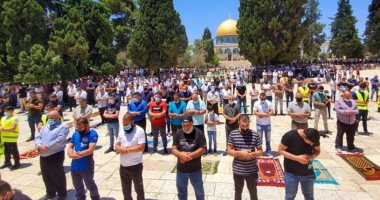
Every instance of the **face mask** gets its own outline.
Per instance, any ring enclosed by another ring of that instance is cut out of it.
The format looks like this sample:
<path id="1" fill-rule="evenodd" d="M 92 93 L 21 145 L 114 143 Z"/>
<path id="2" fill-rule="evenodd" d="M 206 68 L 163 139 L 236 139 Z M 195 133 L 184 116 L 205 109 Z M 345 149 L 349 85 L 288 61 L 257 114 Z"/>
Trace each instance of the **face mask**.
<path id="1" fill-rule="evenodd" d="M 156 97 L 154 98 L 156 102 L 160 102 L 162 100 L 160 98 Z"/>
<path id="2" fill-rule="evenodd" d="M 127 132 L 128 132 L 132 129 L 132 125 L 130 124 L 123 127 L 123 129 Z"/>
<path id="3" fill-rule="evenodd" d="M 209 111 L 209 114 L 213 114 L 215 112 L 213 111 Z"/>
<path id="4" fill-rule="evenodd" d="M 176 100 L 173 102 L 178 103 L 179 103 L 179 100 Z"/>
<path id="5" fill-rule="evenodd" d="M 50 126 L 52 126 L 56 124 L 56 121 L 53 119 L 48 119 L 47 124 Z"/>
<path id="6" fill-rule="evenodd" d="M 8 112 L 4 112 L 3 114 L 4 116 L 8 116 L 10 114 Z"/>
<path id="7" fill-rule="evenodd" d="M 115 102 L 115 100 L 109 100 L 110 105 L 111 104 L 114 104 Z"/>
<path id="8" fill-rule="evenodd" d="M 302 98 L 296 98 L 296 100 L 298 103 L 302 102 Z"/>
<path id="9" fill-rule="evenodd" d="M 149 89 L 145 88 L 144 87 L 144 91 L 147 91 Z"/>
<path id="10" fill-rule="evenodd" d="M 212 86 L 211 88 L 211 92 L 212 90 L 214 93 L 215 89 L 215 86 Z"/>
<path id="11" fill-rule="evenodd" d="M 194 104 L 198 104 L 199 103 L 198 100 L 197 101 L 193 101 Z"/>
<path id="12" fill-rule="evenodd" d="M 230 100 L 228 101 L 230 105 L 233 105 L 234 104 L 234 100 Z"/>

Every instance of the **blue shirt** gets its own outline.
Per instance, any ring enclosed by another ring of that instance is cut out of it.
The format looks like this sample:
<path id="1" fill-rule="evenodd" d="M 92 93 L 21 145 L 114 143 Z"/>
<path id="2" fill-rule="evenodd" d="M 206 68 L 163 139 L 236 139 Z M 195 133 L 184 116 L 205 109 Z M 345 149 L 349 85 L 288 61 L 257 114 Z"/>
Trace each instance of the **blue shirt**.
<path id="1" fill-rule="evenodd" d="M 98 139 L 98 135 L 96 131 L 92 129 L 87 133 L 85 134 L 78 133 L 80 132 L 76 131 L 75 131 L 71 139 L 71 143 L 74 145 L 74 149 L 76 152 L 80 152 L 88 149 L 90 143 L 96 143 Z M 71 171 L 85 171 L 89 169 L 89 164 L 93 158 L 92 154 L 79 159 L 73 159 L 71 165 Z"/>
<path id="2" fill-rule="evenodd" d="M 186 103 L 182 101 L 180 101 L 177 103 L 173 101 L 174 102 L 170 102 L 169 105 L 168 112 L 170 113 L 179 114 L 183 114 L 186 110 Z M 171 121 L 172 124 L 177 126 L 181 126 L 182 124 L 182 119 L 180 118 L 172 118 Z"/>
<path id="3" fill-rule="evenodd" d="M 141 112 L 141 115 L 135 116 L 134 115 L 133 119 L 135 122 L 144 120 L 148 109 L 146 101 L 142 100 L 141 100 L 139 104 L 137 101 L 133 101 L 129 103 L 128 107 L 128 111 L 131 112 Z"/>
<path id="4" fill-rule="evenodd" d="M 201 111 L 206 110 L 206 107 L 204 102 L 200 100 L 199 99 L 197 103 L 192 102 L 194 101 L 193 100 L 189 101 L 187 105 L 186 110 L 194 110 Z M 192 116 L 193 120 L 193 124 L 196 125 L 203 125 L 204 123 L 204 116 L 203 114 L 201 115 L 194 115 Z"/>
<path id="5" fill-rule="evenodd" d="M 374 78 L 370 79 L 370 81 L 372 85 L 372 89 L 377 90 L 378 88 L 379 87 L 375 84 L 379 83 L 379 79 L 377 78 Z"/>
<path id="6" fill-rule="evenodd" d="M 35 144 L 36 148 L 37 148 L 42 145 L 48 147 L 48 151 L 44 153 L 40 153 L 40 156 L 45 157 L 52 155 L 59 152 L 64 151 L 66 144 L 66 139 L 69 133 L 69 129 L 67 125 L 65 124 L 58 124 L 50 127 L 46 126 L 43 126 L 41 130 L 37 135 L 35 139 Z"/>

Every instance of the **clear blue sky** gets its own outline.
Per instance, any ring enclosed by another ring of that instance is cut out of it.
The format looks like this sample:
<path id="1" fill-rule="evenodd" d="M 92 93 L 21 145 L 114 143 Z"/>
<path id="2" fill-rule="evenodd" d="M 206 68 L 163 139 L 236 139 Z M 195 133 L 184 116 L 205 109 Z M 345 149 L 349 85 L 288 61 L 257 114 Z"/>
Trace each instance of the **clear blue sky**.
<path id="1" fill-rule="evenodd" d="M 209 27 L 214 38 L 216 30 L 219 24 L 230 16 L 233 19 L 237 20 L 239 16 L 238 7 L 239 9 L 239 0 L 174 0 L 175 9 L 179 12 L 182 22 L 185 26 L 189 42 L 189 43 L 193 43 L 195 39 L 201 38 L 205 27 Z M 360 37 L 363 35 L 368 14 L 368 7 L 372 0 L 351 0 L 350 2 L 353 10 L 353 14 L 357 20 L 356 26 Z M 320 21 L 326 25 L 324 32 L 330 37 L 330 29 L 331 19 L 337 11 L 337 4 L 338 0 L 320 0 L 320 8 L 322 16 Z"/>

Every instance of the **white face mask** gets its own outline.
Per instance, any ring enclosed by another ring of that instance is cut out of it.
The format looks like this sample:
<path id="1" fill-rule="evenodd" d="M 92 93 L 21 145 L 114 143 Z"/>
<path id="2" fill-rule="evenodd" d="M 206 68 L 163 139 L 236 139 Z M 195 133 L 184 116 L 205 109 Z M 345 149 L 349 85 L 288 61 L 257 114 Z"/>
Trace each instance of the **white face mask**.
<path id="1" fill-rule="evenodd" d="M 230 100 L 228 101 L 230 105 L 233 105 L 234 104 L 234 100 Z"/>

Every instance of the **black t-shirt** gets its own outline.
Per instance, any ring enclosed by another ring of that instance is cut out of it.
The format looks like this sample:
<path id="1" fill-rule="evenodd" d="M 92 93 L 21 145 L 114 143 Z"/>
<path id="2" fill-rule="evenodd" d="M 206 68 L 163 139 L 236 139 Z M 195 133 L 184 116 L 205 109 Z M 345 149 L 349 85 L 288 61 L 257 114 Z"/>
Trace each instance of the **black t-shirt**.
<path id="1" fill-rule="evenodd" d="M 14 191 L 15 193 L 12 199 L 13 200 L 32 200 L 32 199 L 24 194 L 19 190 L 15 189 Z"/>
<path id="2" fill-rule="evenodd" d="M 200 148 L 205 148 L 206 150 L 206 140 L 204 135 L 202 131 L 197 128 L 194 127 L 194 130 L 189 134 L 185 134 L 182 129 L 179 129 L 173 141 L 173 145 L 177 147 L 179 151 L 184 152 L 193 152 L 199 149 Z M 187 173 L 191 173 L 202 169 L 201 161 L 201 157 L 199 157 L 192 160 L 182 164 L 178 158 L 177 165 L 177 170 L 178 172 Z"/>
<path id="3" fill-rule="evenodd" d="M 63 117 L 64 102 L 62 100 L 58 99 L 55 101 L 49 101 L 55 106 L 53 107 L 58 107 L 56 106 L 61 105 L 61 109 L 59 111 L 60 116 Z"/>
<path id="4" fill-rule="evenodd" d="M 107 113 L 112 115 L 116 113 L 116 111 L 120 111 L 120 104 L 118 103 L 111 104 L 109 103 L 108 102 L 106 111 Z M 117 118 L 108 118 L 110 119 L 106 119 L 106 123 L 119 123 L 119 119 Z"/>
<path id="5" fill-rule="evenodd" d="M 339 89 L 345 88 L 346 89 L 348 89 L 348 84 L 345 82 L 340 82 L 336 85 L 340 88 Z"/>
<path id="6" fill-rule="evenodd" d="M 27 96 L 26 88 L 27 89 L 25 86 L 22 86 L 19 90 L 18 92 L 19 96 L 19 98 L 26 98 Z"/>
<path id="7" fill-rule="evenodd" d="M 246 91 L 246 87 L 244 84 L 243 86 L 239 86 L 236 88 L 238 93 L 241 95 L 245 95 L 244 94 Z"/>
<path id="8" fill-rule="evenodd" d="M 314 154 L 314 148 L 310 145 L 306 143 L 305 142 L 302 137 L 298 134 L 297 130 L 293 130 L 284 134 L 282 138 L 281 143 L 287 147 L 286 151 L 292 154 L 297 155 L 301 155 L 306 154 L 310 155 Z M 310 175 L 314 174 L 313 168 L 308 166 L 310 163 L 305 165 L 293 160 L 287 159 L 289 158 L 284 158 L 284 167 L 285 171 L 295 175 L 302 176 Z"/>

